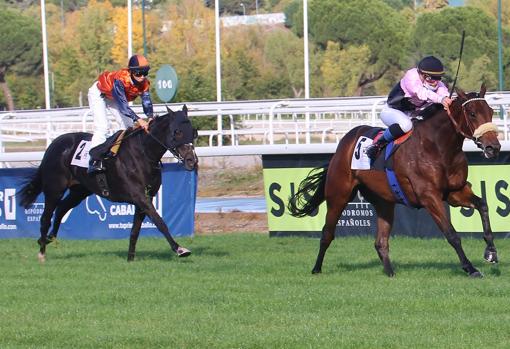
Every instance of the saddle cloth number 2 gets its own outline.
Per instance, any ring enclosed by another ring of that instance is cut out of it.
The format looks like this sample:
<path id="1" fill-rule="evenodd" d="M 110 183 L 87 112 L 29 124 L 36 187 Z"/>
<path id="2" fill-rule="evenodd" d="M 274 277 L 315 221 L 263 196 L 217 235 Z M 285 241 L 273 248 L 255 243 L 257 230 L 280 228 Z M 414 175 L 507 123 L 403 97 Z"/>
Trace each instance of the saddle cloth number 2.
<path id="1" fill-rule="evenodd" d="M 86 168 L 88 167 L 89 159 L 89 152 L 91 143 L 90 141 L 82 140 L 77 147 L 71 161 L 71 165 L 73 165 Z"/>

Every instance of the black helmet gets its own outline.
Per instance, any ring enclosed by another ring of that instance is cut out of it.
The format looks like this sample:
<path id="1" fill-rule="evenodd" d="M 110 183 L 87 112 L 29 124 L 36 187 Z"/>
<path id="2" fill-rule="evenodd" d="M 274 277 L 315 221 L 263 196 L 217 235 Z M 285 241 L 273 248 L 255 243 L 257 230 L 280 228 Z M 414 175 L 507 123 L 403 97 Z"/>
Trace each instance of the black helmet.
<path id="1" fill-rule="evenodd" d="M 424 58 L 418 63 L 417 67 L 420 73 L 425 74 L 427 74 L 433 77 L 440 77 L 445 74 L 444 73 L 444 68 L 442 62 L 437 58 L 433 56 L 428 56 Z"/>
<path id="2" fill-rule="evenodd" d="M 148 60 L 142 55 L 134 55 L 129 59 L 128 66 L 129 70 L 133 72 L 147 72 L 150 70 L 150 66 Z"/>

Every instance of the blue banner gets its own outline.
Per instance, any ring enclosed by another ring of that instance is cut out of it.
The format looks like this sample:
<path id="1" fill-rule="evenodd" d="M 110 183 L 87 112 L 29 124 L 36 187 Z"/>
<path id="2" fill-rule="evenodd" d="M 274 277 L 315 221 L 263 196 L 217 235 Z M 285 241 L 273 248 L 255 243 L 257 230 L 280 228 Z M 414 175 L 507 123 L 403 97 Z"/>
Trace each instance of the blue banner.
<path id="1" fill-rule="evenodd" d="M 76 239 L 116 239 L 129 237 L 135 210 L 134 205 L 111 202 L 96 195 L 91 195 L 64 216 L 58 235 L 59 238 Z M 156 209 L 170 229 L 170 233 L 175 237 L 192 236 L 194 229 L 194 215 L 196 198 L 197 176 L 196 171 L 187 171 L 179 164 L 164 164 L 162 172 L 162 185 L 153 202 Z M 29 237 L 38 238 L 40 234 L 40 218 L 44 208 L 44 194 L 39 195 L 33 205 L 27 209 L 19 206 L 16 194 L 28 176 L 33 173 L 33 169 L 21 168 L 23 169 L 0 169 L 0 238 L 8 238 Z M 148 218 L 142 223 L 141 236 L 163 236 Z"/>

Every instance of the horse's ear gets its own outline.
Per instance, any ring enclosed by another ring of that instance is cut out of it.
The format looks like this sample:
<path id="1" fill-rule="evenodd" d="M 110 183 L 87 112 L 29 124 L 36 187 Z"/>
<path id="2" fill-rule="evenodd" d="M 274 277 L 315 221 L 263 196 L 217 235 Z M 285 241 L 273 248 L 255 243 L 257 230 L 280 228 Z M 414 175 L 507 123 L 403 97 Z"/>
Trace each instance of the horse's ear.
<path id="1" fill-rule="evenodd" d="M 167 108 L 167 113 L 171 114 L 174 112 L 168 107 L 169 106 L 165 104 L 166 110 Z"/>
<path id="2" fill-rule="evenodd" d="M 467 99 L 467 97 L 465 93 L 462 89 L 458 88 L 455 88 L 455 90 L 458 96 L 464 99 Z"/>
<path id="3" fill-rule="evenodd" d="M 480 91 L 479 96 L 483 98 L 486 92 L 486 86 L 484 81 L 481 86 L 481 87 Z"/>
<path id="4" fill-rule="evenodd" d="M 183 111 L 186 113 L 188 112 L 188 109 L 186 105 L 184 103 L 182 110 Z"/>

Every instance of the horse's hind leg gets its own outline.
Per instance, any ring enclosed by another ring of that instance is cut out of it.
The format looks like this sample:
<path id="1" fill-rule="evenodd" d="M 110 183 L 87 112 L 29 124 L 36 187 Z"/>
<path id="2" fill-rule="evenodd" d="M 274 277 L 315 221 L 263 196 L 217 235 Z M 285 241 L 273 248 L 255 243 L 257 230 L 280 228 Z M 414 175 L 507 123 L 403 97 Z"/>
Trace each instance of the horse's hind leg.
<path id="1" fill-rule="evenodd" d="M 53 225 L 50 233 L 47 239 L 46 244 L 50 243 L 56 239 L 58 232 L 62 219 L 69 210 L 75 207 L 91 194 L 86 188 L 80 185 L 78 185 L 70 188 L 69 194 L 61 201 L 59 202 L 55 211 L 55 215 Z"/>
<path id="2" fill-rule="evenodd" d="M 487 204 L 485 200 L 475 195 L 469 185 L 465 185 L 460 191 L 450 193 L 447 199 L 448 203 L 452 206 L 460 206 L 474 208 L 478 210 L 481 217 L 484 234 L 484 239 L 486 243 L 486 248 L 484 254 L 484 259 L 491 263 L 497 263 L 498 261 L 497 251 L 494 242 L 494 237 L 491 229 Z"/>
<path id="3" fill-rule="evenodd" d="M 377 234 L 375 242 L 375 248 L 382 263 L 384 268 L 385 273 L 390 277 L 395 276 L 394 271 L 390 261 L 389 254 L 389 239 L 394 217 L 394 205 L 395 204 L 381 201 L 374 204 L 377 214 Z"/>
<path id="4" fill-rule="evenodd" d="M 54 193 L 44 192 L 45 200 L 45 205 L 40 221 L 40 238 L 38 242 L 40 246 L 40 250 L 38 256 L 40 262 L 45 262 L 45 255 L 47 240 L 47 234 L 49 229 L 51 225 L 51 220 L 54 212 L 63 194 L 62 192 Z"/>
<path id="5" fill-rule="evenodd" d="M 128 257 L 127 260 L 129 261 L 133 261 L 135 257 L 135 253 L 136 247 L 137 242 L 142 223 L 146 215 L 139 207 L 136 207 L 133 221 L 133 225 L 131 230 L 130 237 L 128 253 Z"/>
<path id="6" fill-rule="evenodd" d="M 340 188 L 338 191 L 332 190 L 333 195 L 326 198 L 327 210 L 325 224 L 322 230 L 322 235 L 320 241 L 320 246 L 316 262 L 312 270 L 312 274 L 321 273 L 322 265 L 326 251 L 335 237 L 336 227 L 340 216 L 352 196 L 352 188 L 348 188 L 341 190 Z"/>
<path id="7" fill-rule="evenodd" d="M 433 218 L 451 246 L 455 249 L 461 263 L 462 269 L 467 272 L 470 277 L 481 277 L 482 275 L 472 264 L 466 256 L 461 244 L 461 240 L 451 223 L 447 215 L 446 210 L 441 199 L 441 195 L 438 194 L 421 199 L 425 207 Z"/>

